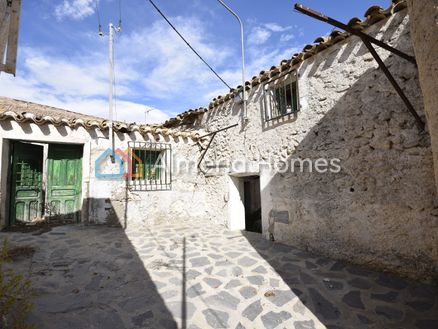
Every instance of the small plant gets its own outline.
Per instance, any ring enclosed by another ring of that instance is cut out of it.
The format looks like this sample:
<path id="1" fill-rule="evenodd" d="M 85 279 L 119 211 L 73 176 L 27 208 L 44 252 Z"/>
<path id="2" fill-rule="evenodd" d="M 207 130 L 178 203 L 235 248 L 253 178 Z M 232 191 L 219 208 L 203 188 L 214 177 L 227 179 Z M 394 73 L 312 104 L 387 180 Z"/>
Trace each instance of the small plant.
<path id="1" fill-rule="evenodd" d="M 18 274 L 11 269 L 5 269 L 5 263 L 13 260 L 20 256 L 32 254 L 34 250 L 32 247 L 21 247 L 9 249 L 7 240 L 5 239 L 0 250 L 0 328 L 9 329 L 32 329 L 36 326 L 27 323 L 27 318 L 33 307 L 31 300 L 35 296 L 31 288 L 31 282 L 30 278 L 25 278 L 22 274 Z"/>

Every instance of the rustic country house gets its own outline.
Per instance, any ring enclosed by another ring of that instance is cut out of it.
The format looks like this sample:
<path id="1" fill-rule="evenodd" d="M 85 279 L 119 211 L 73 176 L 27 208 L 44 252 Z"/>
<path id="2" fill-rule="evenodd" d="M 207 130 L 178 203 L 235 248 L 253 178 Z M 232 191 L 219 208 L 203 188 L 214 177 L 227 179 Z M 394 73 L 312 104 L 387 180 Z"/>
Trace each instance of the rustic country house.
<path id="1" fill-rule="evenodd" d="M 160 125 L 115 124 L 115 153 L 111 148 L 108 133 L 108 123 L 103 119 L 36 104 L 4 98 L 0 98 L 0 142 L 1 226 L 51 218 L 88 223 L 119 223 L 125 226 L 151 223 L 155 221 L 177 221 L 183 218 L 207 218 L 233 229 L 258 231 L 268 239 L 292 244 L 316 253 L 396 272 L 415 278 L 428 279 L 437 277 L 438 249 L 437 202 L 430 134 L 419 127 L 360 39 L 345 32 L 333 31 L 330 36 L 318 38 L 301 52 L 252 78 L 245 86 L 248 93 L 247 113 L 242 113 L 241 86 L 213 100 L 207 107 L 188 111 Z M 405 1 L 394 1 L 388 10 L 372 6 L 366 13 L 367 20 L 351 19 L 350 25 L 408 54 L 414 53 L 410 35 L 409 20 Z M 426 123 L 417 66 L 379 47 L 377 52 L 401 86 L 422 120 Z"/>

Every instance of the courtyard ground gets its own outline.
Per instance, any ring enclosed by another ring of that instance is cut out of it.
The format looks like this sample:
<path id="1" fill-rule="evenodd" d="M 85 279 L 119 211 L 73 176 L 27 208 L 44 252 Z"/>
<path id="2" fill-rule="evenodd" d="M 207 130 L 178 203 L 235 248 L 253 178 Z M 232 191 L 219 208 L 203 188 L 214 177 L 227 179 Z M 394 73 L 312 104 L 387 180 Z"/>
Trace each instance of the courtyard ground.
<path id="1" fill-rule="evenodd" d="M 14 262 L 13 266 L 22 273 L 30 273 L 37 295 L 31 319 L 40 329 L 87 328 L 182 328 L 186 329 L 229 328 L 294 328 L 299 329 L 322 328 L 438 328 L 438 292 L 436 288 L 407 281 L 385 274 L 309 254 L 292 247 L 268 241 L 254 233 L 229 231 L 225 228 L 207 221 L 184 221 L 148 226 L 133 226 L 126 229 L 102 226 L 70 225 L 55 227 L 50 232 L 0 233 L 0 240 L 7 238 L 12 246 L 32 245 L 37 249 L 34 255 Z"/>

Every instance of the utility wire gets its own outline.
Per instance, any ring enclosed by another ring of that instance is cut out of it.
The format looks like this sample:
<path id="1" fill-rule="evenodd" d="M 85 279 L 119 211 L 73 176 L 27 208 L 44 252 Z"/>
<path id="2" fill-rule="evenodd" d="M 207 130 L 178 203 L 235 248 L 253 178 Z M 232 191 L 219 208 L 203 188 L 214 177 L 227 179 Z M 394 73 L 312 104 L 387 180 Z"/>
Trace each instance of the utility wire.
<path id="1" fill-rule="evenodd" d="M 201 60 L 216 76 L 218 79 L 230 89 L 232 89 L 216 71 L 205 61 L 202 57 L 190 44 L 181 34 L 175 27 L 161 11 L 155 4 L 152 0 L 148 0 L 157 11 L 172 28 L 178 35 L 187 45 Z"/>
<path id="2" fill-rule="evenodd" d="M 118 27 L 121 28 L 122 24 L 122 11 L 121 0 L 119 0 L 119 18 Z"/>
<path id="3" fill-rule="evenodd" d="M 95 0 L 95 7 L 98 23 L 98 30 L 100 34 L 102 31 L 101 21 L 100 17 L 99 8 L 99 0 Z"/>

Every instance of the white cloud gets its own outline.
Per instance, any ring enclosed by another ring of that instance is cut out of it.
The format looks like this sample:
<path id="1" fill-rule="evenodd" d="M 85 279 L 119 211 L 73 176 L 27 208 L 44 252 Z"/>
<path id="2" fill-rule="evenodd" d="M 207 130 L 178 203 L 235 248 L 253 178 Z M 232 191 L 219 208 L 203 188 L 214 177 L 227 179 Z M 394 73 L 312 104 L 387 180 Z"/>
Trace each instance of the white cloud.
<path id="1" fill-rule="evenodd" d="M 288 31 L 292 29 L 292 26 L 282 26 L 276 23 L 266 23 L 259 25 L 253 27 L 250 32 L 247 39 L 248 45 L 252 46 L 257 45 L 262 45 L 266 43 L 270 37 L 274 34 Z M 282 34 L 281 38 L 286 39 L 280 41 L 285 41 L 290 40 L 294 37 L 293 34 Z"/>
<path id="2" fill-rule="evenodd" d="M 270 37 L 272 33 L 267 29 L 266 29 L 259 26 L 253 28 L 248 36 L 247 40 L 248 44 L 253 45 L 260 45 L 265 43 Z"/>
<path id="3" fill-rule="evenodd" d="M 64 18 L 70 18 L 74 20 L 80 20 L 86 18 L 94 13 L 95 4 L 95 0 L 64 0 L 61 4 L 57 5 L 54 12 L 55 16 L 58 20 L 62 20 Z"/>
<path id="4" fill-rule="evenodd" d="M 289 30 L 293 27 L 291 26 L 282 26 L 276 23 L 268 23 L 264 24 L 265 27 L 273 32 L 284 32 Z"/>
<path id="5" fill-rule="evenodd" d="M 118 120 L 130 122 L 144 122 L 145 110 L 155 106 L 159 108 L 148 113 L 148 122 L 164 122 L 168 117 L 191 107 L 206 106 L 212 98 L 229 91 L 192 52 L 165 22 L 158 20 L 148 26 L 130 33 L 123 33 L 117 36 L 115 44 L 117 93 L 118 97 L 117 107 Z M 0 74 L 0 95 L 7 96 L 59 107 L 88 114 L 106 117 L 108 112 L 107 97 L 108 90 L 106 40 L 99 41 L 93 40 L 88 50 L 68 55 L 35 48 L 20 47 L 20 68 L 16 78 Z M 199 19 L 192 17 L 172 17 L 171 20 L 193 46 L 219 73 L 232 87 L 241 84 L 240 61 L 240 49 L 236 47 L 231 49 L 216 42 L 205 24 Z M 259 36 L 258 42 L 247 45 L 247 79 L 274 65 L 278 65 L 281 60 L 290 58 L 297 49 L 289 48 L 285 49 L 284 44 L 261 42 L 273 33 L 279 33 L 286 28 L 268 24 L 270 29 L 261 24 L 258 28 L 264 31 Z"/>
<path id="6" fill-rule="evenodd" d="M 108 102 L 107 98 L 108 90 L 107 69 L 106 62 L 101 60 L 101 56 L 95 53 L 79 58 L 73 58 L 67 59 L 49 55 L 40 50 L 31 48 L 22 48 L 22 58 L 24 70 L 20 70 L 16 77 L 4 74 L 0 76 L 0 95 L 58 107 L 69 110 L 105 118 L 108 118 Z M 117 91 L 117 118 L 122 121 L 143 123 L 145 119 L 144 111 L 152 107 L 127 100 L 132 93 L 129 83 L 131 77 L 127 74 L 122 73 L 115 76 L 118 78 Z M 165 121 L 169 116 L 161 110 L 155 109 L 147 115 L 148 123 L 159 123 Z"/>
<path id="7" fill-rule="evenodd" d="M 199 99 L 210 90 L 218 87 L 222 84 L 165 22 L 157 21 L 149 27 L 129 35 L 123 35 L 120 40 L 119 49 L 119 56 L 124 66 L 135 66 L 137 71 L 145 72 L 140 78 L 148 96 L 165 100 L 174 99 Z M 237 67 L 240 62 L 233 57 L 233 52 L 227 48 L 212 42 L 208 32 L 202 22 L 196 18 L 178 17 L 170 19 L 182 34 L 210 65 L 218 72 L 225 66 L 233 66 L 233 61 Z"/>
<path id="8" fill-rule="evenodd" d="M 108 118 L 108 102 L 107 98 L 98 96 L 86 97 L 79 95 L 62 95 L 56 94 L 51 90 L 41 86 L 37 80 L 6 75 L 0 76 L 0 95 L 52 106 L 68 110 L 104 118 Z M 153 109 L 146 117 L 146 123 L 162 123 L 170 117 L 163 111 L 138 103 L 118 98 L 116 102 L 116 119 L 121 121 L 143 123 L 145 122 L 145 110 Z"/>
<path id="9" fill-rule="evenodd" d="M 295 38 L 295 35 L 293 34 L 282 34 L 280 38 L 281 43 L 282 42 L 286 42 L 291 40 Z"/>

